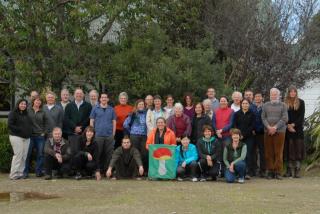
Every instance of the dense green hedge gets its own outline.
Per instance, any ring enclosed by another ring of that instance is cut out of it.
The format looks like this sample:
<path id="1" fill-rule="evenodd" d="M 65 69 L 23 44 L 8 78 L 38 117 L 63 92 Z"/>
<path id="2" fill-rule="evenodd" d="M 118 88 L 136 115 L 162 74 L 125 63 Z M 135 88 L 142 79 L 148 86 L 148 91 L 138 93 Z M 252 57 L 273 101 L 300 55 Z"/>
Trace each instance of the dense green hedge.
<path id="1" fill-rule="evenodd" d="M 6 120 L 0 120 L 0 171 L 3 172 L 9 172 L 11 163 L 11 159 L 13 154 L 11 145 L 10 145 L 8 133 L 7 124 Z"/>

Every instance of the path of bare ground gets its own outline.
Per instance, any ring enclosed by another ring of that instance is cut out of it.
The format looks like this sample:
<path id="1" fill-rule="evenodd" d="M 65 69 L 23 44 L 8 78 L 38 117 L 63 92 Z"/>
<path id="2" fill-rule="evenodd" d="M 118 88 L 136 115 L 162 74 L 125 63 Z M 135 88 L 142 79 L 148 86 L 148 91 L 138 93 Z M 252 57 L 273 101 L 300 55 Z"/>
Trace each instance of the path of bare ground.
<path id="1" fill-rule="evenodd" d="M 318 170 L 300 179 L 285 179 L 281 181 L 261 179 L 259 178 L 248 181 L 244 184 L 227 184 L 223 181 L 194 183 L 190 182 L 162 181 L 151 181 L 121 180 L 115 181 L 105 180 L 98 182 L 91 180 L 83 180 L 79 181 L 68 179 L 46 181 L 42 179 L 33 178 L 25 180 L 10 181 L 5 173 L 0 175 L 0 192 L 37 192 L 56 195 L 58 198 L 47 200 L 28 200 L 16 202 L 0 202 L 0 213 L 4 214 L 9 213 L 37 214 L 52 213 L 58 214 L 63 213 L 73 214 L 86 213 L 141 213 L 145 214 L 154 213 L 162 213 L 166 214 L 175 213 L 194 213 L 198 214 L 207 213 L 314 213 L 320 213 L 320 174 Z"/>

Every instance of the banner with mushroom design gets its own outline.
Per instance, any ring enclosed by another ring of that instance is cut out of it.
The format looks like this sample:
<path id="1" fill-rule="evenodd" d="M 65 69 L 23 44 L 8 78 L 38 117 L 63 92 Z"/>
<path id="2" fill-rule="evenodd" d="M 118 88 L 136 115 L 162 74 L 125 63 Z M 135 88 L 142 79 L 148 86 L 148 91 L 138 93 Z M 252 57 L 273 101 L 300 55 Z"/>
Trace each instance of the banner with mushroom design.
<path id="1" fill-rule="evenodd" d="M 149 145 L 149 167 L 148 176 L 151 178 L 171 179 L 175 179 L 176 175 L 176 167 L 175 154 L 175 150 L 176 146 L 160 144 L 152 144 L 154 145 Z"/>

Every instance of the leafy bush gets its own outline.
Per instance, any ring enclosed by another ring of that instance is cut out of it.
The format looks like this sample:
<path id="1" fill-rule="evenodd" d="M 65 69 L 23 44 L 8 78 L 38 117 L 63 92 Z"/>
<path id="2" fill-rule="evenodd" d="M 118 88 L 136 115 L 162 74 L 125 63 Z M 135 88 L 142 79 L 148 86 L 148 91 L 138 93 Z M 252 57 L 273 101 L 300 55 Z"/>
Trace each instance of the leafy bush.
<path id="1" fill-rule="evenodd" d="M 11 160 L 13 154 L 11 144 L 10 146 L 8 131 L 7 126 L 7 122 L 3 120 L 0 120 L 0 171 L 3 172 L 7 172 L 10 170 Z"/>

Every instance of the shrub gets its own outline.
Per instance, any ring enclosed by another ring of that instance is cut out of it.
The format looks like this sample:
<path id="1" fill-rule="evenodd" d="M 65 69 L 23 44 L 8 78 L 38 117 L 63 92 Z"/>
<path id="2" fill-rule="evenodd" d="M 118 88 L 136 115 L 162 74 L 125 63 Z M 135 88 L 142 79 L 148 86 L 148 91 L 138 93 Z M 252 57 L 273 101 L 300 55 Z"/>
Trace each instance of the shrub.
<path id="1" fill-rule="evenodd" d="M 3 172 L 10 172 L 11 160 L 13 154 L 11 145 L 10 145 L 8 132 L 7 125 L 7 121 L 5 120 L 0 120 L 0 171 Z"/>

